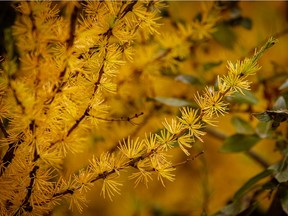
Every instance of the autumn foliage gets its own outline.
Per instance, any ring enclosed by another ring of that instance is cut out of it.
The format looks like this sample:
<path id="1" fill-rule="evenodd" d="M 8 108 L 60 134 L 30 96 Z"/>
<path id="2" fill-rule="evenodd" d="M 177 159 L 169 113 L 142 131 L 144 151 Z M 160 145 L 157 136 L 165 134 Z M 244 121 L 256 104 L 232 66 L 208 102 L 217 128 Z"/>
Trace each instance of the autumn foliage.
<path id="1" fill-rule="evenodd" d="M 13 25 L 3 29 L 5 43 L 1 60 L 0 81 L 0 125 L 1 129 L 0 198 L 0 215 L 64 215 L 85 211 L 95 204 L 106 203 L 123 196 L 133 182 L 136 190 L 143 185 L 142 190 L 149 191 L 152 180 L 157 180 L 165 187 L 172 187 L 177 176 L 177 169 L 198 160 L 205 165 L 206 149 L 205 136 L 210 134 L 221 137 L 216 129 L 225 117 L 244 107 L 245 119 L 235 116 L 233 122 L 237 133 L 225 139 L 221 152 L 245 152 L 251 158 L 264 166 L 261 172 L 245 184 L 236 194 L 232 203 L 220 210 L 219 205 L 211 211 L 219 210 L 218 215 L 233 215 L 250 210 L 258 203 L 259 194 L 266 193 L 263 185 L 272 183 L 270 204 L 282 199 L 282 211 L 287 211 L 285 195 L 287 178 L 284 173 L 287 163 L 287 137 L 278 130 L 281 122 L 287 121 L 288 116 L 286 105 L 287 101 L 284 96 L 269 94 L 269 106 L 257 112 L 253 109 L 256 96 L 248 91 L 255 89 L 254 83 L 262 83 L 254 78 L 261 69 L 260 59 L 266 51 L 276 43 L 276 39 L 267 35 L 265 42 L 254 44 L 253 52 L 245 51 L 245 57 L 239 56 L 237 61 L 225 59 L 208 63 L 197 61 L 199 50 L 220 45 L 228 49 L 233 49 L 231 41 L 223 40 L 233 19 L 225 19 L 225 14 L 239 8 L 238 4 L 215 2 L 199 3 L 193 20 L 178 20 L 173 17 L 173 3 L 158 1 L 95 1 L 75 2 L 22 1 L 10 3 L 16 13 Z M 251 148 L 263 138 L 272 138 L 281 154 L 280 162 L 267 165 Z M 247 29 L 251 28 L 251 19 L 238 14 L 238 24 Z M 210 213 L 207 195 L 203 204 L 198 206 L 203 215 Z M 250 194 L 256 183 L 266 180 L 258 191 Z M 261 121 L 260 126 L 250 125 L 246 117 Z M 88 202 L 87 196 L 96 188 L 97 194 L 93 193 L 92 201 Z M 282 83 L 282 89 L 287 89 L 287 81 Z M 199 215 L 187 210 L 185 215 Z M 224 71 L 213 73 L 219 66 Z M 248 196 L 251 202 L 243 201 Z M 169 88 L 163 86 L 165 82 L 169 84 Z M 98 215 L 110 214 L 104 211 Z M 158 215 L 148 212 L 141 214 Z M 202 70 L 203 74 L 194 75 Z M 210 74 L 204 73 L 211 70 Z"/>

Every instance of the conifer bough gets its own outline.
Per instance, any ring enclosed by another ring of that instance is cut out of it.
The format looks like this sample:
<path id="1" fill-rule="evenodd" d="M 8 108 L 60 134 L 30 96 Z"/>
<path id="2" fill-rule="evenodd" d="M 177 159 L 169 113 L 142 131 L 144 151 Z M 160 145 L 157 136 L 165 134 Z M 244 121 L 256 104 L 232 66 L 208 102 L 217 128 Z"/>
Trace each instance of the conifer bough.
<path id="1" fill-rule="evenodd" d="M 74 2 L 67 2 L 60 4 L 53 2 L 32 2 L 15 3 L 15 8 L 18 12 L 15 23 L 12 28 L 12 38 L 9 43 L 16 45 L 17 50 L 7 44 L 7 53 L 1 63 L 0 82 L 0 128 L 3 135 L 1 139 L 2 156 L 0 167 L 0 215 L 39 215 L 48 214 L 63 199 L 70 199 L 70 209 L 77 208 L 80 212 L 86 203 L 85 194 L 97 181 L 102 181 L 102 195 L 111 199 L 115 193 L 120 193 L 119 177 L 122 170 L 132 168 L 132 173 L 129 178 L 135 180 L 136 185 L 142 182 L 147 185 L 155 174 L 164 186 L 164 180 L 174 181 L 174 172 L 177 166 L 194 159 L 193 157 L 174 165 L 169 159 L 169 150 L 178 145 L 188 157 L 191 146 L 197 139 L 201 141 L 205 132 L 204 128 L 206 124 L 215 125 L 215 118 L 228 112 L 228 105 L 223 99 L 250 87 L 247 77 L 254 74 L 260 68 L 257 63 L 262 54 L 276 42 L 271 37 L 265 45 L 250 58 L 239 61 L 235 64 L 228 62 L 228 74 L 217 78 L 217 88 L 206 87 L 204 91 L 196 94 L 195 99 L 200 109 L 186 107 L 180 108 L 181 116 L 163 122 L 164 128 L 157 134 L 151 133 L 144 138 L 128 139 L 120 142 L 118 150 L 111 153 L 104 153 L 98 158 L 93 158 L 87 167 L 66 179 L 60 175 L 61 166 L 68 152 L 78 153 L 87 141 L 90 128 L 100 125 L 105 121 L 113 121 L 124 120 L 107 118 L 109 108 L 104 99 L 105 92 L 116 92 L 114 78 L 125 59 L 132 59 L 132 45 L 141 29 L 148 34 L 154 34 L 156 31 L 159 8 L 163 6 L 161 2 L 155 1 L 119 1 L 114 2 L 94 1 L 82 3 Z M 142 112 L 126 119 L 128 121 L 143 114 Z"/>

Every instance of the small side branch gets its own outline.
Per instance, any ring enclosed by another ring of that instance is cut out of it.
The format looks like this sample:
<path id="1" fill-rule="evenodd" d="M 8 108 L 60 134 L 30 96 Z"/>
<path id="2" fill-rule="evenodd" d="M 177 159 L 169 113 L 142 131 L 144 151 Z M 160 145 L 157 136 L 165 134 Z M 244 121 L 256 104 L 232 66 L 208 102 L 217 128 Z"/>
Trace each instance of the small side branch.
<path id="1" fill-rule="evenodd" d="M 88 113 L 89 109 L 86 109 L 84 113 L 80 116 L 80 118 L 76 120 L 76 121 L 68 131 L 66 137 L 68 137 L 78 126 L 87 115 L 88 117 Z"/>
<path id="2" fill-rule="evenodd" d="M 79 10 L 78 7 L 74 6 L 74 9 L 71 16 L 70 21 L 70 26 L 69 39 L 67 41 L 68 48 L 72 47 L 74 43 L 75 37 L 76 26 L 78 14 Z"/>
<path id="3" fill-rule="evenodd" d="M 76 121 L 68 131 L 66 137 L 68 137 L 78 126 L 84 119 L 86 117 L 89 115 L 90 107 L 89 105 L 88 105 L 84 112 Z M 98 78 L 96 82 L 94 84 L 94 88 L 92 96 L 91 97 L 91 101 L 97 92 L 99 88 L 100 83 L 104 73 L 104 62 L 103 62 L 99 72 Z M 107 53 L 107 49 L 106 52 L 104 60 L 105 60 Z M 107 40 L 108 42 L 109 38 L 109 36 Z"/>
<path id="4" fill-rule="evenodd" d="M 67 189 L 54 194 L 53 195 L 50 201 L 54 199 L 60 198 L 66 195 L 73 195 L 75 192 L 76 191 L 80 189 L 80 186 L 79 188 L 75 187 L 77 188 L 69 188 Z M 116 172 L 116 171 L 117 170 L 113 169 L 109 171 L 105 171 L 102 173 L 98 174 L 95 178 L 90 181 L 90 183 L 92 183 L 96 181 L 101 179 L 105 179 L 108 176 Z M 122 169 L 124 169 L 123 167 Z"/>
<path id="5" fill-rule="evenodd" d="M 4 156 L 2 160 L 3 166 L 1 170 L 0 171 L 0 176 L 4 173 L 5 169 L 6 169 L 13 159 L 15 155 L 14 153 L 17 148 L 18 145 L 24 142 L 24 134 L 21 132 L 17 137 L 18 139 L 12 143 L 9 144 L 8 149 Z M 33 134 L 34 132 L 35 122 L 36 121 L 32 120 L 28 127 L 32 132 Z M 9 137 L 9 134 L 6 132 L 8 136 L 6 137 L 5 138 Z"/>
<path id="6" fill-rule="evenodd" d="M 132 120 L 141 116 L 144 115 L 144 112 L 142 112 L 138 114 L 137 113 L 134 115 L 130 117 L 123 117 L 112 119 L 104 118 L 95 116 L 89 115 L 90 116 L 97 119 L 110 122 L 114 122 L 125 121 L 130 122 L 130 123 L 135 125 L 137 124 L 131 121 Z"/>
<path id="7" fill-rule="evenodd" d="M 25 188 L 27 189 L 27 193 L 21 205 L 17 211 L 13 216 L 19 215 L 19 213 L 22 214 L 22 209 L 27 212 L 31 212 L 33 209 L 33 208 L 30 203 L 30 201 L 29 201 L 32 194 L 34 182 L 35 182 L 36 173 L 39 168 L 39 166 L 34 166 L 34 167 L 29 174 L 30 181 L 29 185 Z"/>
<path id="8" fill-rule="evenodd" d="M 122 19 L 128 12 L 132 11 L 134 6 L 134 5 L 138 2 L 134 0 L 126 6 L 122 12 L 119 19 Z"/>
<path id="9" fill-rule="evenodd" d="M 0 123 L 0 128 L 5 138 L 8 138 L 9 136 L 9 135 L 4 126 L 1 120 Z"/>
<path id="10" fill-rule="evenodd" d="M 0 177 L 2 176 L 9 165 L 12 161 L 15 155 L 14 153 L 16 150 L 19 144 L 22 144 L 20 143 L 24 142 L 23 135 L 21 132 L 18 137 L 17 141 L 14 142 L 9 144 L 8 149 L 3 157 L 1 162 L 2 164 L 2 166 L 0 170 Z"/>
<path id="11" fill-rule="evenodd" d="M 33 169 L 30 171 L 29 176 L 30 180 L 29 184 L 26 188 L 26 195 L 21 205 L 15 214 L 14 214 L 15 216 L 19 214 L 20 213 L 24 213 L 22 212 L 23 210 L 26 212 L 31 212 L 33 211 L 33 207 L 30 202 L 30 199 L 32 195 L 33 191 L 33 189 L 37 173 L 37 169 L 38 171 L 40 167 L 37 165 L 35 165 L 36 162 L 40 157 L 39 153 L 38 153 L 36 145 L 38 143 L 34 142 L 35 146 L 33 155 L 33 159 L 32 161 L 34 165 Z M 30 125 L 30 129 L 35 135 L 35 130 L 37 126 L 35 123 L 35 121 L 34 119 Z M 36 142 L 36 138 L 35 136 L 35 140 Z"/>
<path id="12" fill-rule="evenodd" d="M 13 144 L 9 144 L 8 149 L 4 156 L 2 160 L 2 164 L 3 164 L 0 170 L 0 178 L 3 175 L 8 166 L 11 162 L 15 155 L 14 153 L 17 147 L 17 144 L 15 143 L 11 143 Z"/>
<path id="13" fill-rule="evenodd" d="M 71 195 L 80 188 L 70 188 L 57 193 L 55 193 L 52 197 L 52 199 L 54 199 L 65 196 L 66 195 Z M 139 161 L 146 157 L 147 157 L 152 154 L 146 154 L 144 155 L 130 160 L 125 167 L 119 168 L 118 167 L 118 171 L 121 170 L 122 170 L 128 167 L 134 167 L 135 169 L 136 165 L 135 164 Z M 115 169 L 111 169 L 113 170 L 105 171 L 97 175 L 94 179 L 91 180 L 91 184 L 92 183 L 98 180 L 107 178 L 108 176 L 113 174 L 117 172 L 116 171 Z M 203 154 L 204 154 L 204 151 L 202 151 L 200 152 L 194 156 L 186 159 L 185 161 L 172 165 L 171 167 L 175 168 L 176 166 L 180 166 L 185 164 L 191 161 L 193 161 Z M 146 170 L 149 171 L 157 171 L 154 169 L 150 170 Z M 151 151 L 154 152 L 156 151 Z"/>
<path id="14" fill-rule="evenodd" d="M 189 157 L 184 161 L 174 164 L 170 167 L 175 168 L 178 166 L 180 166 L 192 161 L 193 161 L 199 157 L 200 156 L 204 154 L 204 150 L 202 150 L 202 151 L 191 157 Z"/>

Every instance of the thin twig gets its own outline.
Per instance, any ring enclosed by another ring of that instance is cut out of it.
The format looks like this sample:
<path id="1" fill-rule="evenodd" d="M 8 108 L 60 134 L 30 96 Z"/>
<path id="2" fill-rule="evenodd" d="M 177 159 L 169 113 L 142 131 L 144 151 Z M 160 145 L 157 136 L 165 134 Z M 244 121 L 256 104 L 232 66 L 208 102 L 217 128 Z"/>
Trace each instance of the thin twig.
<path id="1" fill-rule="evenodd" d="M 9 135 L 4 126 L 1 120 L 0 123 L 0 128 L 5 138 L 8 138 L 9 136 Z"/>
<path id="2" fill-rule="evenodd" d="M 33 211 L 33 207 L 30 202 L 30 199 L 33 193 L 33 191 L 35 180 L 37 175 L 37 171 L 40 167 L 37 165 L 36 164 L 30 172 L 29 175 L 30 180 L 29 184 L 26 188 L 25 193 L 26 191 L 26 195 L 17 211 L 12 215 L 15 216 L 23 214 L 25 213 L 23 211 L 27 212 L 31 212 Z M 32 134 L 33 134 L 37 133 L 35 131 L 37 127 L 37 126 L 34 119 L 32 121 L 29 126 L 30 131 L 31 129 Z M 36 143 L 35 141 L 35 146 L 33 156 L 33 158 L 32 162 L 35 163 L 39 158 L 40 157 L 37 151 Z M 34 137 L 35 139 L 37 138 L 35 137 Z"/>
<path id="3" fill-rule="evenodd" d="M 130 136 L 125 137 L 123 140 L 127 141 L 128 137 L 132 138 L 135 137 L 142 127 L 143 128 L 149 121 L 149 120 L 153 114 L 153 112 L 149 112 L 147 115 L 147 113 L 143 116 L 141 124 L 141 127 L 135 127 L 135 129 L 128 135 Z M 113 152 L 117 150 L 119 145 L 119 144 L 118 140 L 117 143 L 114 144 L 109 150 L 109 152 Z"/>
<path id="4" fill-rule="evenodd" d="M 97 119 L 105 121 L 113 122 L 118 121 L 126 121 L 132 123 L 130 124 L 138 125 L 130 120 L 140 117 L 145 113 L 143 112 L 142 112 L 138 114 L 137 113 L 134 115 L 130 117 L 121 117 L 117 119 L 118 118 L 113 119 L 109 119 L 95 116 L 89 114 L 89 116 L 90 116 Z"/>
<path id="5" fill-rule="evenodd" d="M 171 165 L 172 168 L 176 168 L 175 167 L 183 165 L 191 161 L 193 161 L 203 154 L 204 154 L 204 150 L 202 150 L 202 151 L 191 157 L 189 157 L 184 161 Z"/>
<path id="6" fill-rule="evenodd" d="M 0 170 L 0 177 L 2 176 L 7 168 L 11 163 L 14 158 L 15 154 L 16 153 L 14 153 L 19 145 L 23 142 L 24 142 L 24 135 L 22 132 L 17 136 L 17 140 L 12 143 L 11 142 L 8 146 L 8 148 L 1 161 L 2 165 L 1 169 Z"/>

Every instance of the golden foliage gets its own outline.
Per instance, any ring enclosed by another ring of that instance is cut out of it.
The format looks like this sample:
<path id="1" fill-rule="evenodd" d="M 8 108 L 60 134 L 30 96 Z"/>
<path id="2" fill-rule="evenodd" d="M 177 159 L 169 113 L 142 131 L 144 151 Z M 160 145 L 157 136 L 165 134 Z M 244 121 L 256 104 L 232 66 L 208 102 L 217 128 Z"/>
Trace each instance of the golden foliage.
<path id="1" fill-rule="evenodd" d="M 179 31 L 173 34 L 159 34 L 159 12 L 166 4 L 156 1 L 88 1 L 83 3 L 63 2 L 35 2 L 20 2 L 14 5 L 18 13 L 12 29 L 13 41 L 16 45 L 19 56 L 18 61 L 6 57 L 2 64 L 0 87 L 0 117 L 2 133 L 1 146 L 4 150 L 0 166 L 0 209 L 3 215 L 38 215 L 49 214 L 62 199 L 70 199 L 69 209 L 77 208 L 81 212 L 87 201 L 85 195 L 98 181 L 102 183 L 100 195 L 111 198 L 120 191 L 122 171 L 130 170 L 129 179 L 133 179 L 136 185 L 143 182 L 147 186 L 154 176 L 164 185 L 166 180 L 174 182 L 176 166 L 171 159 L 172 149 L 178 146 L 189 157 L 189 150 L 197 140 L 203 141 L 206 124 L 214 125 L 216 118 L 228 112 L 228 104 L 224 99 L 236 92 L 244 94 L 242 90 L 250 88 L 250 82 L 246 79 L 260 69 L 257 62 L 262 54 L 276 42 L 272 37 L 265 45 L 251 57 L 235 63 L 228 62 L 228 74 L 218 77 L 217 87 L 206 87 L 202 93 L 196 93 L 195 100 L 199 108 L 181 107 L 179 116 L 163 122 L 164 128 L 157 133 L 151 133 L 143 138 L 124 138 L 113 152 L 104 152 L 98 157 L 93 157 L 87 166 L 79 170 L 77 174 L 65 176 L 62 172 L 64 161 L 70 153 L 78 154 L 84 150 L 91 140 L 91 135 L 107 122 L 133 120 L 141 115 L 117 119 L 112 118 L 113 107 L 108 106 L 112 99 L 111 94 L 121 90 L 122 84 L 133 78 L 132 85 L 137 85 L 141 81 L 148 83 L 156 76 L 160 76 L 163 68 L 176 73 L 180 61 L 190 56 L 191 43 L 194 47 L 210 38 L 215 29 L 215 25 L 219 18 L 219 8 L 213 4 L 203 8 L 202 18 L 186 25 L 178 23 L 177 27 Z M 125 64 L 131 68 L 123 75 L 118 73 Z M 132 100 L 139 95 L 131 93 Z M 4 121 L 8 121 L 8 126 L 2 126 Z M 110 131 L 110 137 L 118 132 Z M 153 95 L 153 87 L 148 94 Z M 127 61 L 134 62 L 127 65 Z"/>

